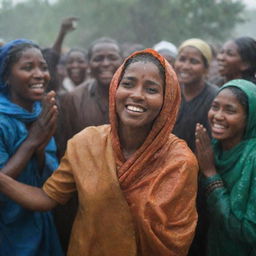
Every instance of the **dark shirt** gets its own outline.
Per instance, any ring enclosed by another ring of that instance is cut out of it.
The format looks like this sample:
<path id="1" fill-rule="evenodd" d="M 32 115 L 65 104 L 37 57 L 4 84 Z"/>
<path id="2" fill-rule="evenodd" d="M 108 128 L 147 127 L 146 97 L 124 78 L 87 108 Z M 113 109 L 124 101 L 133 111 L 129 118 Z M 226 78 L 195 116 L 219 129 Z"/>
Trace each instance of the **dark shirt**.
<path id="1" fill-rule="evenodd" d="M 208 112 L 210 108 L 212 101 L 216 95 L 218 90 L 217 86 L 206 83 L 204 88 L 201 93 L 191 100 L 190 101 L 186 101 L 183 95 L 179 112 L 173 131 L 174 134 L 178 137 L 185 140 L 190 148 L 194 152 L 195 150 L 195 131 L 196 123 L 201 123 L 209 132 L 208 117 Z"/>

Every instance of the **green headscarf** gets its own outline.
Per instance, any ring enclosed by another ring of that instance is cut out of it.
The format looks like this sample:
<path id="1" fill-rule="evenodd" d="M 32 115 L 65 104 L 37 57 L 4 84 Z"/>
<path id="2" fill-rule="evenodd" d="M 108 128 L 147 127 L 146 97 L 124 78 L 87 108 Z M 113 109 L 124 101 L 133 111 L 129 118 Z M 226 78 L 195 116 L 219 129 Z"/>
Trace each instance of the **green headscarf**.
<path id="1" fill-rule="evenodd" d="M 247 95 L 248 101 L 248 105 L 247 122 L 244 136 L 241 142 L 230 150 L 222 152 L 219 141 L 213 139 L 213 147 L 215 158 L 215 164 L 218 172 L 221 176 L 230 194 L 231 212 L 239 219 L 246 219 L 256 224 L 256 85 L 248 81 L 240 79 L 236 80 L 232 80 L 225 84 L 220 90 L 230 87 L 236 87 L 243 91 Z"/>

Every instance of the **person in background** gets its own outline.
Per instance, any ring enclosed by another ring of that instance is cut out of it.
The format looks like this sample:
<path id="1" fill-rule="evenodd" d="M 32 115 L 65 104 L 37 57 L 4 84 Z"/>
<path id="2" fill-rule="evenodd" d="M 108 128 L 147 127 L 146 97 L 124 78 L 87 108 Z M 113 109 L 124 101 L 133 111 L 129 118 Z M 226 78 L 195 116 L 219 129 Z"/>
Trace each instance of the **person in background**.
<path id="1" fill-rule="evenodd" d="M 211 63 L 212 53 L 210 46 L 204 41 L 200 39 L 193 38 L 185 41 L 180 45 L 178 55 L 175 64 L 175 68 L 181 88 L 182 100 L 179 112 L 173 132 L 177 136 L 185 140 L 192 151 L 195 151 L 195 138 L 194 131 L 197 123 L 199 122 L 208 128 L 208 123 L 207 114 L 212 101 L 216 94 L 218 89 L 217 86 L 209 84 L 205 79 L 207 75 L 210 61 Z"/>
<path id="2" fill-rule="evenodd" d="M 177 56 L 178 52 L 177 47 L 173 44 L 167 41 L 160 41 L 160 42 L 153 46 L 153 49 L 157 51 L 174 67 L 175 60 Z"/>
<path id="3" fill-rule="evenodd" d="M 207 256 L 230 256 L 237 255 L 241 256 L 256 255 L 256 210 L 255 206 L 256 196 L 256 118 L 255 114 L 256 104 L 256 88 L 254 83 L 241 79 L 230 81 L 221 87 L 213 102 L 208 114 L 209 122 L 211 126 L 212 144 L 204 126 L 197 123 L 196 132 L 196 139 L 197 155 L 202 175 L 201 181 L 206 197 L 208 219 L 210 224 L 208 233 L 203 234 L 207 237 L 208 242 L 207 249 Z"/>
<path id="4" fill-rule="evenodd" d="M 185 140 L 192 151 L 195 152 L 195 132 L 196 123 L 200 122 L 206 127 L 208 127 L 208 121 L 207 114 L 212 101 L 216 94 L 218 89 L 217 86 L 211 85 L 205 80 L 208 73 L 209 63 L 211 63 L 212 53 L 210 46 L 204 41 L 200 39 L 193 39 L 195 38 L 184 41 L 180 46 L 178 55 L 175 64 L 175 68 L 181 88 L 182 101 L 177 119 L 173 131 L 176 136 Z M 204 196 L 200 187 L 198 188 L 197 203 L 197 208 L 199 216 L 196 234 L 189 253 L 190 256 L 198 255 L 202 256 L 204 255 L 206 239 L 204 234 L 207 229 L 207 220 L 204 213 L 205 209 Z"/>
<path id="5" fill-rule="evenodd" d="M 60 203 L 65 204 L 73 192 L 77 190 L 79 197 L 79 206 L 72 232 L 69 248 L 68 255 L 84 256 L 88 255 L 137 256 L 170 256 L 174 255 L 185 256 L 192 240 L 197 219 L 195 204 L 198 165 L 195 157 L 184 142 L 171 133 L 177 115 L 180 99 L 180 89 L 175 73 L 167 61 L 152 49 L 133 53 L 117 71 L 112 80 L 110 88 L 110 125 L 104 125 L 96 127 L 88 127 L 76 135 L 69 141 L 67 150 L 58 169 L 54 173 L 46 182 L 42 189 L 24 185 L 0 173 L 0 190 L 29 209 L 48 210 Z"/>
<path id="6" fill-rule="evenodd" d="M 57 111 L 54 98 L 55 93 L 51 91 L 44 97 L 45 93 L 50 77 L 47 65 L 38 46 L 28 40 L 20 39 L 6 43 L 0 50 L 0 172 L 13 178 L 23 183 L 37 187 L 41 187 L 44 182 L 58 166 L 56 154 L 56 146 L 52 137 L 56 127 Z M 59 256 L 63 255 L 53 220 L 52 213 L 48 212 L 29 211 L 0 193 L 0 255 L 5 256 L 9 255 L 16 256 L 47 256 L 54 255 Z M 44 98 L 42 107 L 40 102 Z M 33 193 L 28 196 L 33 198 Z"/>
<path id="7" fill-rule="evenodd" d="M 57 66 L 59 61 L 62 54 L 62 46 L 65 38 L 68 33 L 75 30 L 76 28 L 76 23 L 78 19 L 79 18 L 73 17 L 70 17 L 63 19 L 59 32 L 55 41 L 52 47 L 50 47 L 42 49 L 42 52 L 45 59 L 48 65 L 50 74 L 51 75 L 51 79 L 48 85 L 47 91 L 49 91 L 53 90 L 58 94 L 61 87 L 61 81 L 58 76 L 57 70 Z"/>
<path id="8" fill-rule="evenodd" d="M 121 64 L 123 60 L 120 47 L 117 41 L 112 39 L 103 37 L 96 40 L 91 44 L 88 50 L 89 68 L 91 72 L 91 78 L 73 90 L 73 91 L 59 96 L 59 114 L 57 130 L 55 136 L 58 149 L 58 156 L 60 160 L 64 154 L 66 149 L 67 141 L 77 133 L 89 126 L 95 126 L 109 123 L 109 113 L 108 109 L 109 99 L 109 88 L 111 80 L 116 70 Z M 78 203 L 76 193 L 69 202 L 65 206 L 60 205 L 54 210 L 56 223 L 62 245 L 65 251 L 67 250 L 71 229 L 77 210 Z M 66 215 L 62 215 L 64 211 Z"/>
<path id="9" fill-rule="evenodd" d="M 217 57 L 219 72 L 221 76 L 212 81 L 217 85 L 221 86 L 230 80 L 235 79 L 239 79 L 239 78 L 247 80 L 256 83 L 256 77 L 255 79 L 256 69 L 256 40 L 250 37 L 239 37 L 232 40 L 227 41 L 222 47 Z"/>
<path id="10" fill-rule="evenodd" d="M 67 75 L 64 79 L 62 84 L 61 91 L 64 91 L 69 92 L 73 90 L 77 86 L 81 85 L 87 78 L 88 63 L 88 59 L 87 52 L 82 49 L 74 48 L 72 48 L 67 54 L 65 57 L 65 66 Z"/>
<path id="11" fill-rule="evenodd" d="M 145 49 L 145 46 L 141 44 L 137 43 L 131 43 L 125 42 L 127 43 L 123 43 L 121 46 L 122 55 L 124 59 L 128 57 L 133 53 L 136 51 L 139 51 Z"/>

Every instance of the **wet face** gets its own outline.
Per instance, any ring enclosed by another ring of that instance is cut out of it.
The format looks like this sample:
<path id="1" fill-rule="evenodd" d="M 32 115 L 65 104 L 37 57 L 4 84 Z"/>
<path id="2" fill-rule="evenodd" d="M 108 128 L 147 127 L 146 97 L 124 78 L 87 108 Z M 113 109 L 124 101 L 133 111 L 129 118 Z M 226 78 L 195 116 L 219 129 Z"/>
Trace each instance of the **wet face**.
<path id="1" fill-rule="evenodd" d="M 21 56 L 17 62 L 12 65 L 10 74 L 7 80 L 8 85 L 11 99 L 11 101 L 20 106 L 30 111 L 32 110 L 33 104 L 36 101 L 41 100 L 45 92 L 48 83 L 50 79 L 50 76 L 46 62 L 43 57 L 40 50 L 36 48 L 31 48 L 24 50 Z"/>
<path id="2" fill-rule="evenodd" d="M 120 54 L 120 50 L 118 46 L 116 44 L 110 43 L 99 43 L 94 46 L 92 50 L 92 54 L 91 58 L 89 62 L 91 71 L 91 75 L 96 79 L 101 86 L 105 86 L 107 89 L 115 72 L 122 62 L 122 58 Z"/>
<path id="3" fill-rule="evenodd" d="M 193 47 L 187 46 L 182 49 L 176 59 L 175 64 L 175 69 L 180 83 L 186 85 L 191 85 L 199 83 L 201 83 L 205 76 L 207 72 L 207 68 L 205 65 L 203 57 L 199 50 Z"/>
<path id="4" fill-rule="evenodd" d="M 150 130 L 155 119 L 158 115 L 161 110 L 163 104 L 164 86 L 164 81 L 163 81 L 158 68 L 154 63 L 150 62 L 136 62 L 129 65 L 126 70 L 120 82 L 116 95 L 116 109 L 119 119 L 120 123 L 120 127 L 129 127 L 133 129 L 139 128 L 145 129 L 145 133 Z"/>
<path id="5" fill-rule="evenodd" d="M 212 132 L 212 137 L 221 141 L 223 149 L 227 150 L 233 147 L 239 143 L 242 139 L 245 131 L 246 123 L 246 113 L 244 107 L 240 103 L 237 98 L 230 89 L 226 88 L 221 91 L 220 92 L 213 101 L 212 105 L 208 113 L 209 122 L 211 126 Z"/>
<path id="6" fill-rule="evenodd" d="M 79 85 L 80 84 L 85 80 L 86 76 L 86 72 L 88 67 L 88 63 L 85 57 L 83 52 L 77 51 L 72 51 L 69 55 L 67 59 L 66 66 L 67 73 L 69 77 L 74 83 L 75 85 Z"/>
<path id="7" fill-rule="evenodd" d="M 232 79 L 239 78 L 242 76 L 242 72 L 247 69 L 248 66 L 242 60 L 240 55 L 238 51 L 238 47 L 235 43 L 234 41 L 227 41 L 223 46 L 220 52 L 217 56 L 218 65 L 219 73 L 230 80 Z"/>

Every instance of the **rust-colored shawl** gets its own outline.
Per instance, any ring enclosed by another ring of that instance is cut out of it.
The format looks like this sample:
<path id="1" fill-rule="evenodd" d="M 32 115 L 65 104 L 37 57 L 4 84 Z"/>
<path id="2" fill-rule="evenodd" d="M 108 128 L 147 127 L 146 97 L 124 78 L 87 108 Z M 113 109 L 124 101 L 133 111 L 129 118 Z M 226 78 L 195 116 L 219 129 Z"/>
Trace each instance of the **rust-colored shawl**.
<path id="1" fill-rule="evenodd" d="M 184 143 L 173 135 L 170 134 L 174 126 L 180 102 L 180 89 L 177 78 L 175 73 L 167 61 L 155 51 L 150 48 L 140 52 L 150 53 L 160 61 L 164 68 L 166 77 L 163 107 L 143 145 L 126 161 L 122 152 L 118 134 L 118 121 L 116 113 L 115 98 L 116 93 L 124 65 L 122 65 L 113 77 L 110 89 L 110 111 L 111 133 L 112 144 L 116 159 L 118 177 L 122 189 L 131 209 L 134 220 L 137 236 L 138 251 L 139 255 L 180 255 L 186 255 L 188 249 L 192 239 L 196 223 L 197 216 L 195 208 L 195 200 L 197 181 L 197 162 L 193 155 Z M 136 52 L 128 58 L 140 53 Z"/>
<path id="2" fill-rule="evenodd" d="M 195 199 L 197 184 L 197 163 L 194 156 L 185 143 L 174 136 L 170 132 L 174 124 L 179 105 L 180 97 L 179 87 L 176 76 L 169 64 L 153 50 L 144 50 L 157 57 L 165 68 L 166 82 L 163 106 L 159 116 L 155 121 L 152 129 L 144 143 L 128 161 L 124 159 L 118 137 L 117 120 L 115 108 L 115 96 L 123 66 L 117 72 L 112 80 L 110 92 L 110 116 L 111 124 L 97 127 L 88 127 L 69 140 L 67 150 L 59 167 L 44 185 L 43 189 L 50 197 L 60 203 L 66 203 L 73 191 L 78 191 L 79 205 L 77 215 L 73 226 L 68 253 L 71 256 L 116 256 L 185 256 L 193 237 L 197 218 L 195 207 Z"/>

